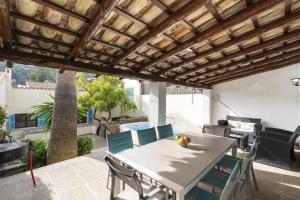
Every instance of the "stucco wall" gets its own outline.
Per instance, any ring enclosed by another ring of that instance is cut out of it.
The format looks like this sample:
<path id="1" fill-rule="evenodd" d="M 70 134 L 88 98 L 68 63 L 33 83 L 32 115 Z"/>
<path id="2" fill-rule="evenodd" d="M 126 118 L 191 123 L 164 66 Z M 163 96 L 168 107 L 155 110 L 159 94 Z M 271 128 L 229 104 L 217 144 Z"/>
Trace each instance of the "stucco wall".
<path id="1" fill-rule="evenodd" d="M 172 123 L 175 127 L 180 128 L 186 130 L 191 130 L 195 131 L 196 130 L 200 131 L 203 125 L 204 124 L 209 123 L 210 115 L 210 111 L 209 106 L 210 99 L 204 94 L 189 94 L 187 95 L 167 95 L 166 100 L 166 107 L 167 123 Z M 149 110 L 149 95 L 141 95 L 141 113 L 147 117 Z"/>
<path id="2" fill-rule="evenodd" d="M 290 79 L 294 77 L 300 77 L 300 64 L 260 74 L 233 81 L 218 85 L 213 88 L 213 121 L 215 124 L 217 120 L 226 118 L 226 115 L 238 115 L 248 117 L 254 117 L 261 118 L 264 126 L 276 127 L 293 131 L 300 123 L 300 87 L 292 86 Z"/>

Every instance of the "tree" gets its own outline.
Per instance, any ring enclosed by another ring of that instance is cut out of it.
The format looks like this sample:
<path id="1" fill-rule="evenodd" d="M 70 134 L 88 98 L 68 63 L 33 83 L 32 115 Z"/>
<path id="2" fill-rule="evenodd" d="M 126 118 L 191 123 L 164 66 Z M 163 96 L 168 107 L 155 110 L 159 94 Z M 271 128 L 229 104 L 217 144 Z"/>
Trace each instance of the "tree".
<path id="1" fill-rule="evenodd" d="M 32 106 L 33 112 L 29 115 L 31 115 L 31 119 L 37 120 L 37 119 L 41 118 L 43 119 L 42 123 L 45 124 L 44 131 L 44 132 L 48 132 L 50 129 L 52 125 L 53 111 L 54 106 L 55 98 L 53 95 L 49 94 L 52 100 L 47 102 L 45 102 L 39 105 Z M 77 119 L 79 120 L 81 120 L 86 116 L 87 110 L 88 109 L 79 105 L 77 108 Z"/>
<path id="2" fill-rule="evenodd" d="M 76 78 L 76 72 L 70 71 L 65 71 L 59 74 L 55 90 L 55 100 L 53 108 L 53 112 L 52 121 L 50 132 L 50 139 L 48 147 L 47 158 L 48 165 L 50 164 L 73 158 L 77 156 L 77 101 Z"/>
<path id="3" fill-rule="evenodd" d="M 96 79 L 92 81 L 88 81 L 86 77 L 82 74 L 79 74 L 77 82 L 78 86 L 85 91 L 85 94 L 79 96 L 78 99 L 81 104 L 85 107 L 90 107 L 94 109 L 94 119 L 99 122 L 97 129 L 97 134 L 98 136 L 100 131 L 101 125 L 101 119 L 97 118 L 97 112 L 107 112 L 108 116 L 105 121 L 109 121 L 111 117 L 111 112 L 115 107 L 120 106 L 122 101 L 128 96 L 128 93 L 124 86 L 124 82 L 117 77 L 107 76 L 100 76 Z M 133 102 L 130 103 L 134 104 Z"/>
<path id="4" fill-rule="evenodd" d="M 7 116 L 5 111 L 4 108 L 3 109 L 0 105 L 0 143 L 4 143 L 7 142 L 7 138 L 9 135 L 9 131 L 5 130 L 4 128 L 5 120 Z"/>
<path id="5" fill-rule="evenodd" d="M 120 105 L 121 117 L 123 117 L 123 111 L 136 110 L 137 108 L 136 104 L 129 98 L 130 94 L 129 95 L 129 90 L 126 90 L 126 95 L 123 96 L 120 101 Z"/>
<path id="6" fill-rule="evenodd" d="M 54 83 L 56 80 L 56 76 L 54 72 L 55 71 L 52 71 L 48 69 L 37 69 L 33 71 L 29 74 L 28 79 L 29 81 L 38 82 L 49 82 Z"/>

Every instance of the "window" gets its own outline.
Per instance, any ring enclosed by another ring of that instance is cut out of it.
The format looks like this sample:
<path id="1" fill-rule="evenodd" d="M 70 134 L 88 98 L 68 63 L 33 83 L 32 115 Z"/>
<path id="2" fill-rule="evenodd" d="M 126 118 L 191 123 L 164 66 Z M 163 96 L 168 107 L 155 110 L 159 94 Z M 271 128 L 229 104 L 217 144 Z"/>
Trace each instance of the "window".
<path id="1" fill-rule="evenodd" d="M 21 114 L 15 114 L 15 128 L 21 128 L 32 127 L 36 127 L 37 125 L 37 120 L 32 120 L 29 114 L 27 113 L 23 113 Z"/>

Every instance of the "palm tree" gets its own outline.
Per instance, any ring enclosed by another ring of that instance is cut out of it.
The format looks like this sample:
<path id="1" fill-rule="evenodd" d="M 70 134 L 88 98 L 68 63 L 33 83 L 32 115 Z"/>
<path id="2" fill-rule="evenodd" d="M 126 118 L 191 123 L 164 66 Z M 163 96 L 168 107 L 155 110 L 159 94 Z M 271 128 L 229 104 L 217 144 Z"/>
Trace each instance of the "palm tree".
<path id="1" fill-rule="evenodd" d="M 52 124 L 50 132 L 50 139 L 48 147 L 47 159 L 47 163 L 50 164 L 62 161 L 68 159 L 73 158 L 77 156 L 77 102 L 76 79 L 76 73 L 72 71 L 65 71 L 59 74 L 55 90 L 55 101 L 53 111 Z"/>

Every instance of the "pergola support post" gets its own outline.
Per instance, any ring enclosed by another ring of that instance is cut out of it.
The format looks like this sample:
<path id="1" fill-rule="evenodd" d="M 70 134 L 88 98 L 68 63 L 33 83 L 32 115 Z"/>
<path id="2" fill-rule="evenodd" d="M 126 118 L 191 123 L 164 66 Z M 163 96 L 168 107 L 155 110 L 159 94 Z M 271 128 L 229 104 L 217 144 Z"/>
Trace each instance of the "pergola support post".
<path id="1" fill-rule="evenodd" d="M 165 82 L 150 82 L 149 87 L 149 121 L 151 126 L 163 125 L 166 124 L 166 91 L 167 83 Z"/>

